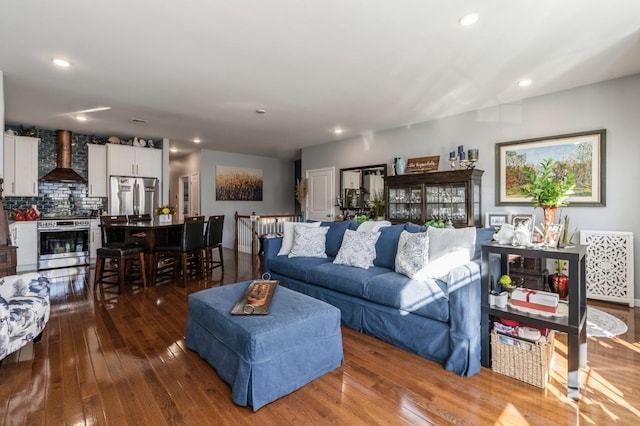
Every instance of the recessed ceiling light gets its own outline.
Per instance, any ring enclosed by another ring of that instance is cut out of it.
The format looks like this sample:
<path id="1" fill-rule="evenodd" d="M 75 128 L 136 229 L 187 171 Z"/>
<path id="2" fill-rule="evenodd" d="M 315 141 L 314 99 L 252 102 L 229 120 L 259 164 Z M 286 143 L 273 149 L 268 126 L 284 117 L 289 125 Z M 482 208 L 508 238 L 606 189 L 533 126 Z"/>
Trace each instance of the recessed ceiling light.
<path id="1" fill-rule="evenodd" d="M 87 117 L 86 116 L 78 115 L 79 116 L 75 116 L 75 119 L 79 121 L 87 121 Z"/>
<path id="2" fill-rule="evenodd" d="M 336 128 L 334 131 L 335 134 L 338 135 L 342 134 L 343 132 L 344 131 L 340 128 Z"/>
<path id="3" fill-rule="evenodd" d="M 526 87 L 532 84 L 532 80 L 528 79 L 525 79 L 518 81 L 518 83 L 517 83 L 519 87 Z"/>
<path id="4" fill-rule="evenodd" d="M 60 67 L 66 68 L 70 66 L 70 62 L 66 60 L 59 58 L 54 58 L 53 61 L 54 64 Z"/>
<path id="5" fill-rule="evenodd" d="M 202 141 L 198 138 L 194 138 L 193 141 L 195 143 L 199 143 Z"/>
<path id="6" fill-rule="evenodd" d="M 256 113 L 261 114 L 265 114 L 267 112 L 266 109 L 258 109 L 257 108 Z"/>
<path id="7" fill-rule="evenodd" d="M 178 149 L 176 147 L 172 147 L 171 149 L 170 147 L 170 151 L 174 153 L 178 152 Z"/>
<path id="8" fill-rule="evenodd" d="M 472 25 L 478 21 L 479 15 L 476 13 L 470 13 L 461 17 L 459 20 L 460 25 L 464 26 L 468 26 Z"/>

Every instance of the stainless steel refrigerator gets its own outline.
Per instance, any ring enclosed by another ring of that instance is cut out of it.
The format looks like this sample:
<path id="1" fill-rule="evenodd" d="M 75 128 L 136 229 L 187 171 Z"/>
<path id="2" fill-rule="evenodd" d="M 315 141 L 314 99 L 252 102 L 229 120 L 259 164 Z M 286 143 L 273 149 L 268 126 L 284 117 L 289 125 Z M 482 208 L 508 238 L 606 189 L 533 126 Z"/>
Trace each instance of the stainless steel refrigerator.
<path id="1" fill-rule="evenodd" d="M 110 176 L 110 183 L 109 208 L 109 215 L 149 214 L 154 217 L 154 209 L 158 207 L 158 197 L 159 187 L 157 178 L 132 177 L 124 176 Z"/>

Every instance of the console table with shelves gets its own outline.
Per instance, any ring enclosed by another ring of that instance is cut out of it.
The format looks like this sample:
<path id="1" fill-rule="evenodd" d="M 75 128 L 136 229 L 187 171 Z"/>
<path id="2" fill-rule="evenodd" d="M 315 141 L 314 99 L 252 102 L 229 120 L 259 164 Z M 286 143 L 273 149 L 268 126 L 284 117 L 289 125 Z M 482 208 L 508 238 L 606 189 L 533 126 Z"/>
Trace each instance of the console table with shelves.
<path id="1" fill-rule="evenodd" d="M 585 271 L 586 265 L 585 258 L 587 246 L 579 245 L 571 247 L 543 250 L 490 243 L 482 245 L 482 281 L 481 304 L 481 362 L 483 366 L 491 368 L 491 357 L 490 336 L 492 317 L 498 317 L 514 320 L 533 326 L 549 328 L 567 334 L 567 361 L 568 366 L 567 383 L 567 396 L 578 400 L 580 396 L 579 379 L 580 368 L 585 368 L 587 360 L 586 329 L 586 288 Z M 504 308 L 489 305 L 489 294 L 494 281 L 499 277 L 490 277 L 490 259 L 494 254 L 500 256 L 500 270 L 504 273 L 508 272 L 510 254 L 525 257 L 538 257 L 552 259 L 562 259 L 568 262 L 569 287 L 568 298 L 568 316 L 550 316 L 527 313 L 508 306 Z"/>
<path id="2" fill-rule="evenodd" d="M 451 220 L 455 227 L 481 226 L 481 179 L 484 171 L 476 169 L 442 171 L 399 175 L 385 177 L 386 219 L 393 223 L 403 223 L 409 221 L 421 225 L 432 219 L 438 219 Z"/>

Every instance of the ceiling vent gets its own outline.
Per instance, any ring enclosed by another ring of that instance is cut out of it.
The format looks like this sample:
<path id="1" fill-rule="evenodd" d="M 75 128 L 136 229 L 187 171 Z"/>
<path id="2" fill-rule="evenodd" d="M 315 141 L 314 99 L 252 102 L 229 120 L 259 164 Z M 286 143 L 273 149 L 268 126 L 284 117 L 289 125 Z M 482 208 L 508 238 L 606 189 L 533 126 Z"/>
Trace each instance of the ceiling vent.
<path id="1" fill-rule="evenodd" d="M 141 119 L 135 118 L 133 118 L 129 120 L 130 123 L 139 124 L 147 124 L 148 122 L 148 120 Z"/>

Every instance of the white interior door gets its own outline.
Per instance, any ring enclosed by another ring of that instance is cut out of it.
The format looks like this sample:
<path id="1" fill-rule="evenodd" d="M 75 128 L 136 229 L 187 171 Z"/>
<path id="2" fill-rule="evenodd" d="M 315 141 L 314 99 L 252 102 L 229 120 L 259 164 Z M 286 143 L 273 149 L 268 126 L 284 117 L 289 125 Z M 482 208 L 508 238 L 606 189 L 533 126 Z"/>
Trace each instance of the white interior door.
<path id="1" fill-rule="evenodd" d="M 305 219 L 325 221 L 333 221 L 335 218 L 335 213 L 334 204 L 336 199 L 335 192 L 335 167 L 331 167 L 321 169 L 309 170 L 305 173 L 308 180 L 309 190 L 306 202 Z"/>

